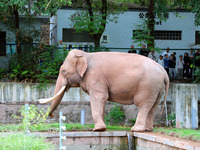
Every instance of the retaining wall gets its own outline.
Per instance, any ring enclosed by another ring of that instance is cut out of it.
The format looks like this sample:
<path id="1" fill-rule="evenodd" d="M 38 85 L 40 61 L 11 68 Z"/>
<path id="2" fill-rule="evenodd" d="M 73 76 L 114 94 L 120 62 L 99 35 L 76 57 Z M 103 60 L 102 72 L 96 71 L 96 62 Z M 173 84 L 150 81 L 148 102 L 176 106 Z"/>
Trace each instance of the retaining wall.
<path id="1" fill-rule="evenodd" d="M 18 115 L 18 111 L 23 104 L 27 103 L 34 104 L 40 107 L 44 107 L 46 109 L 50 104 L 50 103 L 42 105 L 38 103 L 38 99 L 43 98 L 47 98 L 53 96 L 55 84 L 50 84 L 46 91 L 44 90 L 40 91 L 35 88 L 37 84 L 29 83 L 24 83 L 4 82 L 0 82 L 0 123 L 12 123 L 16 121 L 12 119 L 12 114 Z M 89 100 L 89 96 L 79 88 L 71 88 L 68 93 L 64 95 L 63 100 L 54 113 L 54 118 L 52 119 L 49 118 L 48 121 L 58 121 L 60 109 L 66 117 L 69 123 L 80 123 L 81 109 L 85 109 L 86 116 L 85 123 L 87 124 L 91 124 L 93 123 L 90 106 Z M 120 105 L 125 112 L 126 116 L 125 123 L 130 124 L 129 119 L 136 118 L 138 110 L 135 105 Z M 176 84 L 170 84 L 169 93 L 167 99 L 168 113 L 171 113 L 171 103 L 175 98 L 175 92 L 174 88 Z M 155 124 L 165 123 L 166 119 L 165 112 L 161 115 L 159 115 L 162 106 L 162 102 L 161 102 L 155 114 L 154 121 Z M 113 107 L 112 103 L 107 102 L 105 106 L 105 112 L 107 115 L 111 107 Z M 198 89 L 200 92 L 200 87 L 198 84 Z M 173 105 L 172 110 L 174 109 Z M 199 115 L 200 117 L 200 110 Z"/>
<path id="2" fill-rule="evenodd" d="M 36 88 L 36 85 L 39 83 L 26 83 L 6 82 L 0 82 L 0 103 L 22 102 L 36 102 L 41 98 L 48 98 L 53 96 L 54 91 L 55 87 L 55 83 L 49 84 L 48 85 L 47 90 L 41 90 L 41 91 Z M 80 88 L 70 88 L 70 89 L 67 94 L 65 94 L 62 100 L 63 101 L 89 101 L 89 96 Z M 167 97 L 167 101 L 171 101 L 175 99 L 175 97 L 174 95 L 176 91 L 176 85 L 179 83 L 170 83 L 169 92 Z M 197 84 L 198 88 L 198 92 L 199 91 L 197 96 L 200 101 L 200 84 Z M 186 86 L 189 84 L 180 84 Z"/>
<path id="3" fill-rule="evenodd" d="M 159 133 L 147 132 L 141 133 L 137 132 L 117 131 L 110 132 L 104 131 L 106 132 L 64 132 L 62 136 L 66 136 L 66 140 L 63 141 L 63 146 L 65 146 L 67 150 L 76 150 L 74 149 L 83 150 L 87 149 L 94 150 L 183 150 L 181 149 L 190 150 L 200 150 L 200 143 L 187 140 L 169 136 L 160 134 Z M 47 141 L 51 142 L 57 145 L 56 149 L 59 149 L 59 134 L 47 133 L 35 133 L 36 136 L 42 136 L 47 138 Z"/>

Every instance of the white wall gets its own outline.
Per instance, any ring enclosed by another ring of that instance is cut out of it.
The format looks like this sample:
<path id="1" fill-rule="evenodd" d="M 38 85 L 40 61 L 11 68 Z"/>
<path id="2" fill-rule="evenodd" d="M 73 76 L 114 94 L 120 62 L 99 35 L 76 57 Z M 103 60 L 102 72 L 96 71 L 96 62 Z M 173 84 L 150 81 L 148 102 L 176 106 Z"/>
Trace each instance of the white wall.
<path id="1" fill-rule="evenodd" d="M 172 49 L 180 49 L 180 48 L 184 49 L 188 48 L 189 50 L 195 43 L 195 30 L 200 30 L 200 27 L 195 27 L 194 22 L 194 16 L 192 13 L 186 12 L 180 12 L 180 18 L 175 16 L 174 12 L 170 12 L 168 20 L 165 23 L 163 20 L 162 25 L 156 25 L 155 28 L 157 30 L 175 30 L 182 31 L 182 40 L 155 40 L 157 47 L 164 49 L 169 46 Z M 102 44 L 107 47 L 129 48 L 133 41 L 131 38 L 132 38 L 132 32 L 134 29 L 134 25 L 138 23 L 140 23 L 139 13 L 141 12 L 145 13 L 145 11 L 128 11 L 124 13 L 119 15 L 118 23 L 109 22 L 106 26 L 106 28 L 104 34 L 109 36 L 109 40 L 108 44 Z M 58 10 L 57 15 L 57 37 L 58 37 L 57 41 L 59 42 L 62 38 L 62 28 L 72 28 L 70 27 L 71 21 L 70 23 L 69 17 L 77 11 L 73 10 L 61 9 L 63 10 Z"/>

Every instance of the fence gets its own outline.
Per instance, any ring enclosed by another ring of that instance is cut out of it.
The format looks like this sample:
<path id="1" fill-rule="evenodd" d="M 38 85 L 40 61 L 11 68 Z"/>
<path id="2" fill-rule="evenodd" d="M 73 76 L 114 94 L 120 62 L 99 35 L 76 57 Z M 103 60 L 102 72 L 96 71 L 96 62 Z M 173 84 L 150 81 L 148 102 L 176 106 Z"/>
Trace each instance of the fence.
<path id="1" fill-rule="evenodd" d="M 78 45 L 69 45 L 51 46 L 51 45 L 43 47 L 44 50 L 47 49 L 49 50 L 49 48 L 52 49 L 52 57 L 53 59 L 53 54 L 57 51 L 65 51 L 73 49 L 80 49 L 87 52 L 104 51 L 124 52 L 127 53 L 130 49 L 131 48 L 126 48 L 108 47 L 101 47 L 97 49 L 94 48 L 93 45 L 80 45 L 76 44 Z M 196 61 L 195 52 L 196 49 L 170 49 L 170 52 L 176 52 L 176 55 L 177 61 L 180 55 L 184 55 L 186 52 L 190 54 L 190 50 L 193 50 L 193 59 L 191 63 L 192 64 L 190 70 L 190 71 L 192 74 L 192 79 L 194 82 L 195 77 L 194 75 L 195 69 L 194 65 Z M 4 44 L 4 46 L 7 46 L 6 51 L 7 56 L 13 55 L 16 51 L 16 44 L 14 43 L 6 43 L 8 44 Z M 0 56 L 0 68 L 6 68 L 8 69 L 10 65 L 6 62 L 10 61 L 8 56 L 8 59 L 2 58 Z M 165 49 L 161 49 L 157 52 L 158 56 L 157 57 L 165 51 Z M 31 45 L 35 45 L 35 46 L 39 47 L 39 43 L 31 43 Z M 136 51 L 139 55 L 140 48 L 135 48 Z M 20 45 L 24 46 L 28 44 L 27 43 L 23 43 Z M 177 69 L 176 67 L 176 71 L 177 73 Z M 3 44 L 0 45 L 3 46 Z M 30 45 L 29 43 L 28 45 Z"/>

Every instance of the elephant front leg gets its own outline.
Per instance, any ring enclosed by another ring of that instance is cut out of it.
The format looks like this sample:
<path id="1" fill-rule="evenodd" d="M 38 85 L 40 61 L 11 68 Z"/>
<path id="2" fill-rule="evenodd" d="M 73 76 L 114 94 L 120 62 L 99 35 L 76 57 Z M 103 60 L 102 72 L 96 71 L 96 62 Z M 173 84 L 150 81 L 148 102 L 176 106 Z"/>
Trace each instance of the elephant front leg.
<path id="1" fill-rule="evenodd" d="M 107 98 L 104 93 L 96 92 L 92 92 L 90 95 L 90 100 L 92 115 L 95 125 L 94 129 L 92 130 L 95 131 L 104 131 L 106 130 L 106 126 L 104 122 L 104 105 L 107 99 Z"/>

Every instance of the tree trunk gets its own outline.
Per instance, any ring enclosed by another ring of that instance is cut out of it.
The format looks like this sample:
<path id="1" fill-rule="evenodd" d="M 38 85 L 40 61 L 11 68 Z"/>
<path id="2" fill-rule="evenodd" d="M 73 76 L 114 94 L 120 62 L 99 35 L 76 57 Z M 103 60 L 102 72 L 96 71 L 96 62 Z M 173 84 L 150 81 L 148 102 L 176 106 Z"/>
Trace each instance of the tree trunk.
<path id="1" fill-rule="evenodd" d="M 94 43 L 94 45 L 95 49 L 99 47 L 100 47 L 100 39 L 104 31 L 106 26 L 107 12 L 107 0 L 103 0 L 101 1 L 102 3 L 101 13 L 102 17 L 101 15 L 102 20 L 105 20 L 101 22 L 101 27 L 102 25 L 103 29 L 102 28 L 98 29 L 100 31 L 97 33 L 93 34 L 94 32 L 94 30 L 91 31 L 91 38 L 93 39 Z M 90 0 L 86 0 L 86 2 L 88 6 L 88 13 L 89 11 L 90 20 L 92 23 L 93 25 L 94 18 L 93 20 L 94 15 L 91 2 Z"/>
<path id="2" fill-rule="evenodd" d="M 102 35 L 103 34 L 94 34 L 92 38 L 94 41 L 94 45 L 95 49 L 99 47 L 100 47 L 100 39 Z"/>
<path id="3" fill-rule="evenodd" d="M 17 9 L 18 8 L 14 8 L 14 12 L 13 10 L 14 14 L 14 16 L 15 28 L 16 42 L 16 48 L 17 46 L 16 50 L 17 48 L 17 54 L 21 55 L 22 52 L 20 46 L 19 31 L 19 13 Z"/>
<path id="4" fill-rule="evenodd" d="M 149 0 L 148 11 L 148 29 L 150 30 L 149 35 L 152 37 L 154 37 L 155 21 L 154 18 L 155 15 L 154 14 L 154 0 Z M 148 39 L 152 42 L 148 43 L 148 46 L 147 44 L 148 48 L 149 49 L 155 48 L 154 47 L 154 38 L 152 39 Z"/>

